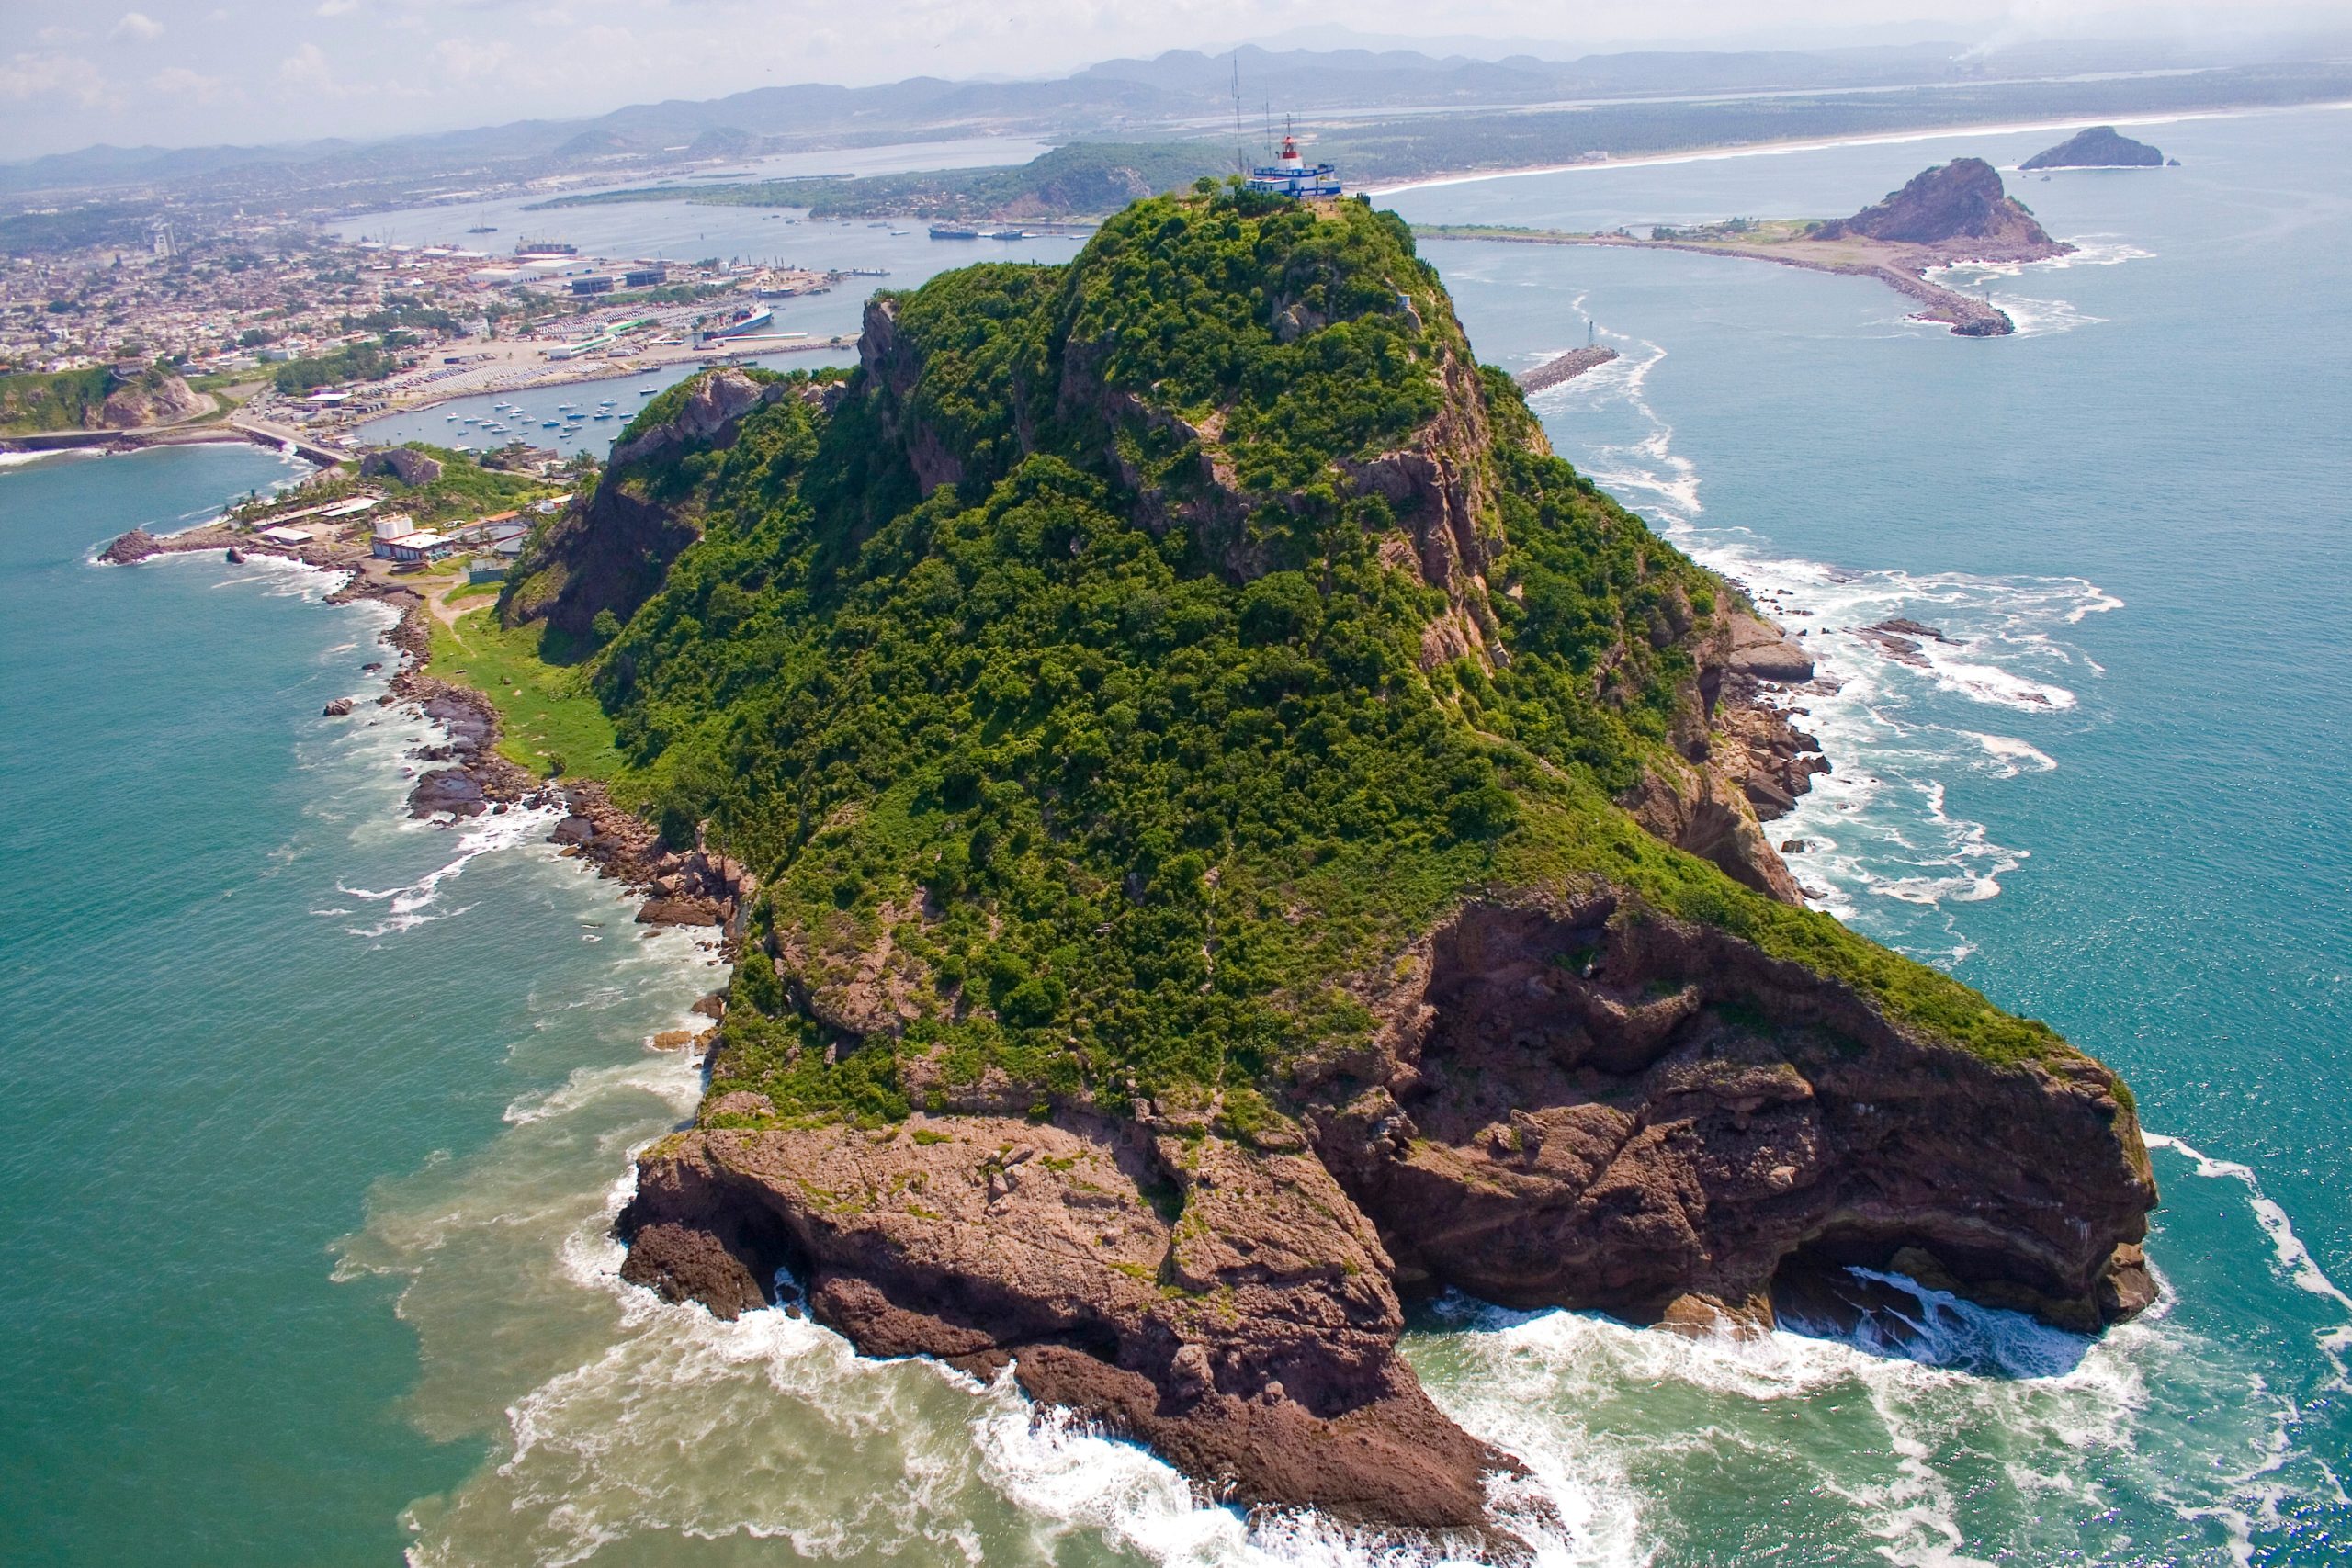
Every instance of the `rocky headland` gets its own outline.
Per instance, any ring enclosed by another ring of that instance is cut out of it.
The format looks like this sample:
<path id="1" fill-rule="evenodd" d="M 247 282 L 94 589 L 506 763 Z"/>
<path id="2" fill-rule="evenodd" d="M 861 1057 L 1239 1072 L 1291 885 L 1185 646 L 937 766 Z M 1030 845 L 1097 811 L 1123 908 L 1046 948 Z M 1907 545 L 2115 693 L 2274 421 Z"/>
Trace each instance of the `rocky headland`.
<path id="1" fill-rule="evenodd" d="M 1487 1486 L 1518 1462 L 1453 1427 L 1396 1354 L 1406 1301 L 1445 1288 L 1521 1306 L 1587 1307 L 1684 1332 L 1751 1332 L 1852 1265 L 1888 1268 L 2088 1334 L 2152 1300 L 2141 1244 L 2154 1193 L 2128 1089 L 2060 1039 L 1812 914 L 1762 829 L 1829 764 L 1786 708 L 1815 671 L 1804 647 L 1552 459 L 1507 378 L 1474 367 L 1442 289 L 1372 213 L 1296 220 L 1221 200 L 1147 202 L 1068 269 L 977 269 L 871 306 L 854 378 L 734 385 L 691 394 L 728 413 L 627 465 L 537 559 L 537 604 L 628 617 L 600 664 L 617 711 L 721 763 L 671 798 L 760 873 L 695 1125 L 649 1149 L 620 1224 L 628 1280 L 727 1316 L 774 1305 L 815 1315 L 872 1355 L 929 1354 L 983 1375 L 1011 1365 L 1025 1390 L 1145 1440 L 1218 1497 L 1485 1539 Z M 1400 344 L 1386 371 L 1413 419 L 1281 467 L 1248 391 L 1187 402 L 1168 363 L 1125 339 L 1131 256 L 1184 267 L 1190 243 L 1232 221 L 1261 224 L 1270 356 L 1354 311 L 1358 333 Z M 1145 849 L 1109 821 L 1183 778 L 1194 824 L 1287 722 L 1320 738 L 1320 763 L 1272 762 L 1295 811 L 1334 770 L 1436 821 L 1355 831 L 1385 846 L 1329 881 L 1283 838 Z M 1398 742 L 1351 750 L 1344 721 L 1349 615 L 1398 604 L 1385 696 L 1495 760 L 1386 772 Z M 1212 730 L 1159 706 L 1166 662 L 1244 671 Z M 1578 600 L 1552 566 L 1610 558 L 1625 574 L 1605 598 Z M 1598 738 L 1638 703 L 1661 716 L 1655 736 L 1612 752 Z M 1131 587 L 1085 587 L 1131 540 L 1150 542 Z M 1323 581 L 1295 571 L 1294 520 L 1316 517 Z M 1100 750 L 1085 714 L 1161 716 Z M 656 591 L 594 562 L 665 554 Z M 1251 1042 L 1247 1070 L 1169 1066 Z M 1087 603 L 1157 605 L 1083 632 Z M 1064 577 L 1068 608 L 1032 609 Z"/>
<path id="2" fill-rule="evenodd" d="M 2154 1293 L 2140 1247 L 2155 1194 L 2128 1089 L 2055 1034 L 1811 911 L 1761 828 L 1829 764 L 1787 708 L 1815 670 L 1804 646 L 1552 455 L 1517 386 L 1474 359 L 1442 286 L 1393 215 L 1227 194 L 1139 202 L 1065 267 L 975 266 L 870 305 L 852 376 L 715 372 L 648 405 L 590 498 L 533 544 L 500 611 L 593 642 L 588 662 L 650 820 L 504 761 L 490 702 L 425 673 L 421 604 L 390 635 L 409 659 L 387 700 L 416 702 L 445 733 L 414 808 L 459 815 L 561 802 L 555 837 L 650 894 L 646 918 L 723 919 L 736 944 L 695 1123 L 647 1149 L 618 1224 L 628 1280 L 726 1317 L 774 1306 L 811 1314 L 873 1356 L 933 1355 L 1136 1437 L 1224 1501 L 1299 1506 L 1509 1556 L 1487 1498 L 1519 1462 L 1452 1423 L 1396 1352 L 1408 1301 L 1433 1292 L 1601 1311 L 1676 1332 L 1752 1332 L 1853 1265 L 1889 1269 L 2086 1334 L 2141 1311 Z"/>

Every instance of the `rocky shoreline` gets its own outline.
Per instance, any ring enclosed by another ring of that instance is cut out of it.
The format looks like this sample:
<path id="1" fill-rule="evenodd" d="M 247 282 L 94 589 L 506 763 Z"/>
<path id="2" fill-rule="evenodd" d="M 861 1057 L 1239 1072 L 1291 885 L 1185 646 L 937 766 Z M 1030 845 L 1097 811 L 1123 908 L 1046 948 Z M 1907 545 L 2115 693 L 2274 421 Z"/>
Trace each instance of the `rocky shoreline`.
<path id="1" fill-rule="evenodd" d="M 264 555 L 348 575 L 326 598 L 331 604 L 373 600 L 397 609 L 400 619 L 381 636 L 399 661 L 378 706 L 411 705 L 445 736 L 411 752 L 413 760 L 435 764 L 421 773 L 408 795 L 407 811 L 413 818 L 467 818 L 519 809 L 558 809 L 563 813 L 547 840 L 639 897 L 639 923 L 719 927 L 723 952 L 731 956 L 755 883 L 741 863 L 698 848 L 681 851 L 663 846 L 654 827 L 614 802 L 602 784 L 542 778 L 497 752 L 501 721 L 496 706 L 484 693 L 430 674 L 430 611 L 423 595 L 395 580 L 368 571 L 364 546 L 341 541 L 280 546 L 221 523 L 161 536 L 136 528 L 112 541 L 97 557 L 103 563 L 129 565 L 161 555 L 221 552 L 233 561 Z M 345 716 L 355 709 L 353 698 L 329 704 L 327 716 Z"/>

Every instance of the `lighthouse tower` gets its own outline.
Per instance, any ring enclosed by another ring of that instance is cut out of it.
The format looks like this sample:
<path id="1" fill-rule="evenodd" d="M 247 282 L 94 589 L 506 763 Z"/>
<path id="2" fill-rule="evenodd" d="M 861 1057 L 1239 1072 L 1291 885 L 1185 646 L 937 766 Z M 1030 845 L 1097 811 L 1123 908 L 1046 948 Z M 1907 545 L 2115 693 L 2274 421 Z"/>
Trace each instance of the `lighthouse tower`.
<path id="1" fill-rule="evenodd" d="M 1342 194 L 1342 185 L 1332 164 L 1307 164 L 1304 160 L 1294 134 L 1284 134 L 1276 164 L 1253 168 L 1248 179 L 1249 188 L 1298 199 L 1336 197 Z"/>

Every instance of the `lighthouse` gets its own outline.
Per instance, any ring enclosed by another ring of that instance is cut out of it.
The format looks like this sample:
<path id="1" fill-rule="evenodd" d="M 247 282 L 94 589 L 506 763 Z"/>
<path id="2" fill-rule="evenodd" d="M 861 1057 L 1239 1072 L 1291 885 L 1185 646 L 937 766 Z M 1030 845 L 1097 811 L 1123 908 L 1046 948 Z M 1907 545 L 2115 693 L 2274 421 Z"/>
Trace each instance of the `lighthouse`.
<path id="1" fill-rule="evenodd" d="M 1285 134 L 1276 163 L 1252 169 L 1247 182 L 1251 189 L 1297 199 L 1337 197 L 1342 194 L 1342 185 L 1332 164 L 1307 164 L 1299 151 L 1295 134 Z"/>

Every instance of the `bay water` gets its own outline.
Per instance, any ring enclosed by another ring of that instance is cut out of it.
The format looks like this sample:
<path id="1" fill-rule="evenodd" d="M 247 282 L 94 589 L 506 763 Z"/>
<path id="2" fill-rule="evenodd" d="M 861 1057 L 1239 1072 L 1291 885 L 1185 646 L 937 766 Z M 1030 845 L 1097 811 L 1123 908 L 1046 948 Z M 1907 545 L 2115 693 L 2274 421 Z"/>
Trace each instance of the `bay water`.
<path id="1" fill-rule="evenodd" d="M 1807 635 L 1826 681 L 1799 700 L 1837 769 L 1774 833 L 1820 905 L 2061 1029 L 2130 1077 L 2157 1147 L 2159 1309 L 2095 1343 L 1926 1293 L 1901 1344 L 1781 1333 L 1753 1343 L 1679 1340 L 1575 1313 L 1510 1314 L 1449 1298 L 1419 1315 L 1407 1349 L 1441 1404 L 1530 1461 L 1534 1479 L 1497 1500 L 1545 1562 L 1570 1563 L 2335 1563 L 2352 1552 L 2346 1493 L 2352 1109 L 2335 1089 L 2352 1058 L 2347 532 L 2352 532 L 2352 181 L 2345 111 L 2310 110 L 2147 128 L 2182 169 L 2009 178 L 2075 258 L 1963 276 L 2019 317 L 2017 338 L 1956 341 L 1874 284 L 1713 257 L 1427 241 L 1483 357 L 1519 369 L 1596 334 L 1623 357 L 1535 400 L 1559 450 Z M 326 606 L 314 573 L 204 556 L 102 569 L 94 549 L 126 526 L 174 527 L 295 472 L 265 453 L 229 446 L 0 469 L 0 972 L 8 983 L 0 1120 L 0 1559 L 12 1562 L 746 1562 L 780 1561 L 1402 1562 L 1430 1556 L 1302 1517 L 1242 1524 L 1145 1454 L 924 1363 L 863 1361 L 823 1329 L 769 1312 L 727 1325 L 620 1285 L 609 1230 L 634 1149 L 691 1112 L 693 1071 L 645 1044 L 719 974 L 689 933 L 643 934 L 611 886 L 553 856 L 528 813 L 441 829 L 399 817 L 414 723 L 374 704 L 380 609 Z M 1847 211 L 1940 158 L 1973 152 L 2008 167 L 2057 136 L 1980 134 L 1423 187 L 1383 198 L 1416 220 L 1589 226 Z M 1939 631 L 1900 657 L 1859 630 L 1899 615 Z M 678 209 L 595 209 L 651 225 Z"/>

